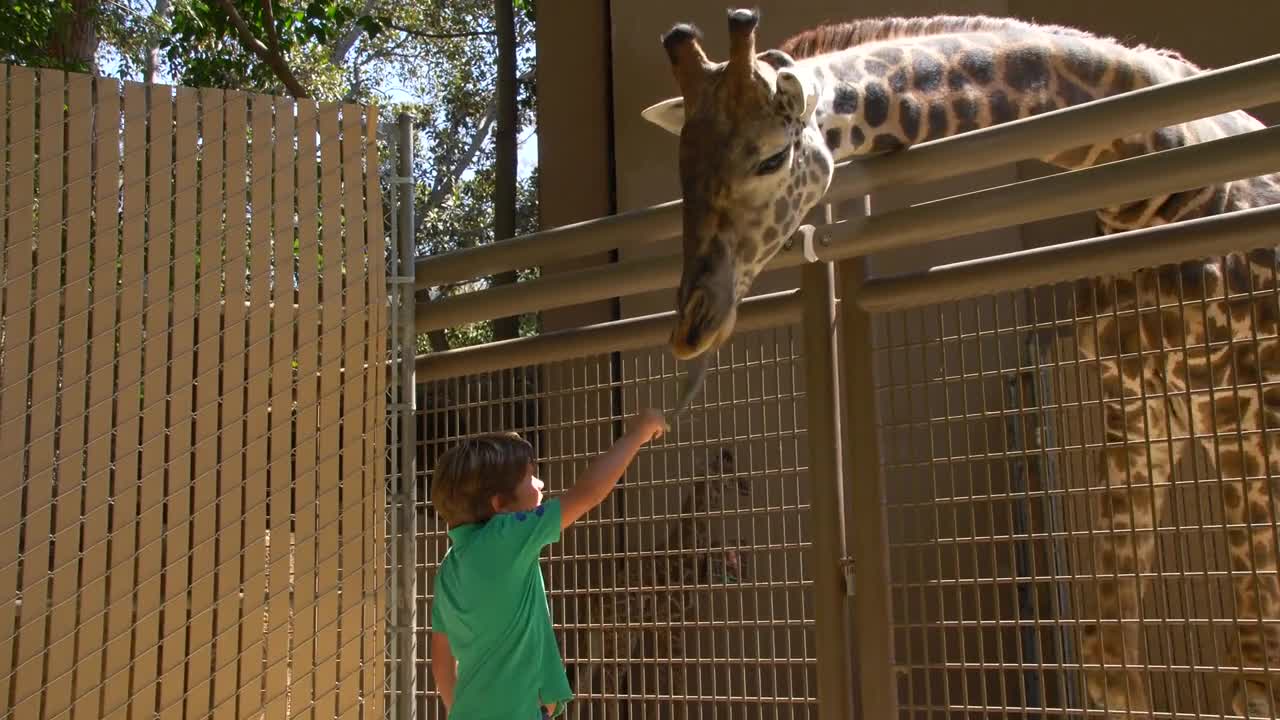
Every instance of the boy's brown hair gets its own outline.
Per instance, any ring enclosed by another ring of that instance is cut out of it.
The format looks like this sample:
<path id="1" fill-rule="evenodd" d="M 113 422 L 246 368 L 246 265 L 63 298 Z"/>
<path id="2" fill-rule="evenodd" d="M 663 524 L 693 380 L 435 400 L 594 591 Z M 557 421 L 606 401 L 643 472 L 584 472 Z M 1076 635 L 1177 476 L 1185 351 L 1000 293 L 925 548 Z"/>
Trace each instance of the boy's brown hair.
<path id="1" fill-rule="evenodd" d="M 450 527 L 488 520 L 494 513 L 491 500 L 495 495 L 505 500 L 510 498 L 519 484 L 526 476 L 535 460 L 534 450 L 530 443 L 513 432 L 486 434 L 467 439 L 445 452 L 437 461 L 430 493 L 430 499 L 437 512 L 444 518 Z"/>

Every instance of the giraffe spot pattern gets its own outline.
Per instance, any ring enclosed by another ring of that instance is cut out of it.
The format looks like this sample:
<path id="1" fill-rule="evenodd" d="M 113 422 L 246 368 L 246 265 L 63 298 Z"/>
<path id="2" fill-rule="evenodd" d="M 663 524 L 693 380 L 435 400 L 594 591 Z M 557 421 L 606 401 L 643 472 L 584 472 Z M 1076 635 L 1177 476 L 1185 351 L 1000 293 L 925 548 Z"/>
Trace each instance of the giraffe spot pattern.
<path id="1" fill-rule="evenodd" d="M 972 48 L 959 58 L 959 66 L 977 84 L 981 86 L 988 85 L 993 82 L 995 74 L 994 54 L 985 48 Z"/>
<path id="2" fill-rule="evenodd" d="M 899 99 L 899 111 L 898 122 L 908 142 L 915 142 L 918 136 L 920 128 L 921 114 L 920 106 L 913 98 L 905 96 Z"/>
<path id="3" fill-rule="evenodd" d="M 1222 487 L 1224 506 L 1229 509 L 1234 510 L 1240 510 L 1243 506 L 1243 494 L 1237 484 L 1232 482 L 1224 482 Z"/>
<path id="4" fill-rule="evenodd" d="M 936 101 L 930 104 L 928 111 L 928 120 L 929 126 L 928 137 L 932 139 L 940 138 L 949 134 L 949 117 L 945 103 L 941 101 Z"/>
<path id="5" fill-rule="evenodd" d="M 890 65 L 872 57 L 868 57 L 863 59 L 863 68 L 867 74 L 878 77 L 883 77 L 890 71 L 891 67 Z"/>
<path id="6" fill-rule="evenodd" d="M 1032 46 L 1014 47 L 1005 54 L 1005 78 L 1010 87 L 1019 92 L 1026 92 L 1047 87 L 1050 74 L 1047 53 L 1043 48 Z"/>
<path id="7" fill-rule="evenodd" d="M 842 134 L 839 128 L 830 128 L 826 130 L 825 139 L 828 148 L 834 151 L 840 147 L 842 140 Z"/>
<path id="8" fill-rule="evenodd" d="M 1059 36 L 1053 39 L 1063 63 L 1068 71 L 1087 84 L 1096 85 L 1101 81 L 1107 69 L 1107 65 L 1101 56 L 1091 46 L 1079 39 Z"/>
<path id="9" fill-rule="evenodd" d="M 791 207 L 789 197 L 784 196 L 779 198 L 775 203 L 774 210 L 774 223 L 780 225 L 785 223 L 789 216 L 791 211 Z"/>
<path id="10" fill-rule="evenodd" d="M 874 137 L 872 143 L 872 152 L 889 152 L 901 149 L 904 145 L 900 138 L 890 133 L 883 133 Z"/>
<path id="11" fill-rule="evenodd" d="M 948 87 L 952 90 L 963 90 L 969 83 L 968 77 L 962 71 L 957 68 L 951 68 L 947 74 L 947 81 Z"/>
<path id="12" fill-rule="evenodd" d="M 868 126 L 874 128 L 881 126 L 887 119 L 889 111 L 889 100 L 884 86 L 877 81 L 868 82 L 864 89 L 864 107 L 863 114 Z"/>
<path id="13" fill-rule="evenodd" d="M 850 134 L 851 146 L 855 149 L 862 146 L 865 142 L 865 134 L 861 127 L 855 126 L 851 129 Z"/>
<path id="14" fill-rule="evenodd" d="M 853 114 L 857 111 L 859 103 L 859 96 L 857 90 L 851 85 L 847 83 L 842 83 L 835 88 L 832 106 L 833 112 L 844 115 L 848 115 Z"/>
<path id="15" fill-rule="evenodd" d="M 1057 93 L 1069 107 L 1091 101 L 1095 98 L 1092 93 L 1066 77 L 1060 76 L 1059 75 Z"/>
<path id="16" fill-rule="evenodd" d="M 891 89 L 894 93 L 901 93 L 905 92 L 908 86 L 908 77 L 905 69 L 899 68 L 892 73 L 888 78 L 888 82 Z"/>
<path id="17" fill-rule="evenodd" d="M 998 124 L 1010 121 L 1017 118 L 1017 111 L 1004 91 L 997 90 L 989 96 L 991 124 Z"/>
<path id="18" fill-rule="evenodd" d="M 1264 404 L 1270 408 L 1275 408 L 1280 407 L 1280 387 L 1273 386 L 1265 389 L 1263 394 Z M 1273 427 L 1270 429 L 1279 429 L 1274 427 Z"/>
<path id="19" fill-rule="evenodd" d="M 914 85 L 918 90 L 929 92 L 937 89 L 941 85 L 945 72 L 943 65 L 930 55 L 921 54 L 915 57 L 912 64 Z"/>
<path id="20" fill-rule="evenodd" d="M 978 116 L 979 109 L 977 104 L 970 96 L 956 98 L 952 104 L 952 109 L 957 121 L 956 133 L 962 133 L 977 129 L 979 125 Z"/>
<path id="21" fill-rule="evenodd" d="M 1053 98 L 1046 96 L 1042 96 L 1034 99 L 1027 107 L 1028 115 L 1037 115 L 1055 110 L 1057 109 L 1057 105 Z"/>
<path id="22" fill-rule="evenodd" d="M 884 47 L 873 51 L 872 56 L 890 65 L 897 65 L 901 63 L 903 59 L 903 54 L 901 49 L 893 47 Z"/>
<path id="23" fill-rule="evenodd" d="M 963 51 L 965 45 L 955 38 L 943 37 L 931 40 L 925 44 L 927 47 L 941 54 L 944 58 L 949 59 Z"/>

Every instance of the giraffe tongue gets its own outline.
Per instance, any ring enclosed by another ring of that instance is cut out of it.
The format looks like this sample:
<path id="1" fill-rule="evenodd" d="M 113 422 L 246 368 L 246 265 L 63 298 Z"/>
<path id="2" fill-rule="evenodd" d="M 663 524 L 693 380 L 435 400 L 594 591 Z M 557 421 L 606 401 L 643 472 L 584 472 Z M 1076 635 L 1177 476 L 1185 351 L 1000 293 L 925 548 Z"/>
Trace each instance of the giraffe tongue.
<path id="1" fill-rule="evenodd" d="M 688 407 L 703 385 L 712 353 L 708 352 L 701 355 L 690 362 L 688 371 L 682 382 L 681 397 L 675 409 L 668 414 L 669 419 L 673 419 L 687 411 Z"/>

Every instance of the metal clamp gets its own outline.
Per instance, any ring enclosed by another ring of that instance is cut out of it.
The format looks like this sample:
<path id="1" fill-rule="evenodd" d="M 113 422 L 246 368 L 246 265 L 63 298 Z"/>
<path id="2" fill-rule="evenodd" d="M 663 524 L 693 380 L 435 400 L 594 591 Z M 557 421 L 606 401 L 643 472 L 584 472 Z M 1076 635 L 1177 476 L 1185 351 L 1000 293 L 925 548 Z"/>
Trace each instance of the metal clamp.
<path id="1" fill-rule="evenodd" d="M 802 243 L 801 247 L 805 260 L 810 263 L 818 261 L 818 257 L 814 247 L 814 241 L 817 233 L 815 226 L 807 224 L 803 224 L 796 230 L 801 236 Z"/>

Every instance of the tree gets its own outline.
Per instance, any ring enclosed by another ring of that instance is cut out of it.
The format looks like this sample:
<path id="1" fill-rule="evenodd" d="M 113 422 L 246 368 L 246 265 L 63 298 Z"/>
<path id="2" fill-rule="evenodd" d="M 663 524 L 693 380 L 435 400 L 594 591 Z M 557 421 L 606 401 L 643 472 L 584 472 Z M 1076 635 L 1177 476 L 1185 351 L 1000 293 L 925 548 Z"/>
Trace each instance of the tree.
<path id="1" fill-rule="evenodd" d="M 536 229 L 536 172 L 523 178 L 499 174 L 495 131 L 510 128 L 501 149 L 503 168 L 516 166 L 517 142 L 533 127 L 535 102 L 533 2 L 514 0 L 504 38 L 515 41 L 515 52 L 503 55 L 508 79 L 514 64 L 515 122 L 502 122 L 500 108 L 510 113 L 510 83 L 505 83 L 502 103 L 498 96 L 498 28 L 493 0 L 177 0 L 10 0 L 0 5 L 0 60 L 35 67 L 58 67 L 143 80 L 379 105 L 385 126 L 401 111 L 414 116 L 419 130 L 414 161 L 418 226 L 415 230 L 419 254 L 438 253 L 485 243 Z M 431 336 L 430 347 L 438 350 L 493 338 L 492 324 L 480 323 Z M 428 296 L 438 297 L 512 279 L 507 276 L 429 289 Z M 520 333 L 533 332 L 535 317 L 519 317 Z M 504 203 L 501 223 L 496 219 L 498 202 Z"/>
<path id="2" fill-rule="evenodd" d="M 93 73 L 99 44 L 99 28 L 104 16 L 97 0 L 9 0 L 0 6 L 0 61 L 32 67 L 44 67 Z"/>

